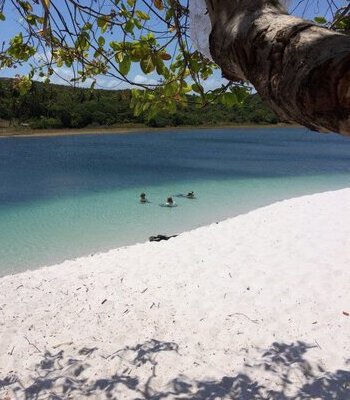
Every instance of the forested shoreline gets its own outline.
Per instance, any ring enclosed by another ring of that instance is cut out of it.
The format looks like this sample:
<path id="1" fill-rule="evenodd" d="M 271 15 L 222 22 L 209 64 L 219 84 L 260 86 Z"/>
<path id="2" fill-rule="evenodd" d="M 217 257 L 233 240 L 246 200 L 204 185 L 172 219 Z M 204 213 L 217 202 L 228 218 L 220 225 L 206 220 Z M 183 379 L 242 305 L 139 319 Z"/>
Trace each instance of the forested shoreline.
<path id="1" fill-rule="evenodd" d="M 256 94 L 248 96 L 241 105 L 228 108 L 220 104 L 210 104 L 199 109 L 190 101 L 187 107 L 179 109 L 174 114 L 162 112 L 154 118 L 148 119 L 144 116 L 134 116 L 133 111 L 130 106 L 131 96 L 131 90 L 110 90 L 79 88 L 75 88 L 68 86 L 34 82 L 30 90 L 24 95 L 20 94 L 14 85 L 14 79 L 0 78 L 0 118 L 2 126 L 17 127 L 27 127 L 33 129 L 69 129 L 109 127 L 132 125 L 143 125 L 151 127 L 182 126 L 201 126 L 239 124 L 274 124 L 279 122 L 278 118 L 268 108 Z"/>

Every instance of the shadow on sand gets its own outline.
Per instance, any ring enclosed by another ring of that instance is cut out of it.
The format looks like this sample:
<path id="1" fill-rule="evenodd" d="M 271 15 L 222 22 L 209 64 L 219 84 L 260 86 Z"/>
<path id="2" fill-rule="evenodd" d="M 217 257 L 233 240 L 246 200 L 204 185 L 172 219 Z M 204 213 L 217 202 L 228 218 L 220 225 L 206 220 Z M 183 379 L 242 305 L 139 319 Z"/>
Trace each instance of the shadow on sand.
<path id="1" fill-rule="evenodd" d="M 258 363 L 253 365 L 245 365 L 245 369 L 253 373 L 238 373 L 231 376 L 223 376 L 219 379 L 192 380 L 181 375 L 173 378 L 159 389 L 154 383 L 157 378 L 157 372 L 162 369 L 161 360 L 171 352 L 178 353 L 179 349 L 176 343 L 159 341 L 154 339 L 132 347 L 126 347 L 106 356 L 96 357 L 97 348 L 81 348 L 75 357 L 66 356 L 63 350 L 53 353 L 46 351 L 35 370 L 35 376 L 31 377 L 28 385 L 23 385 L 15 374 L 0 379 L 0 399 L 38 399 L 48 399 L 52 400 L 93 398 L 100 399 L 117 399 L 124 398 L 137 400 L 146 399 L 154 400 L 167 399 L 208 400 L 228 399 L 243 400 L 302 400 L 306 399 L 343 400 L 350 400 L 350 371 L 342 370 L 327 372 L 319 365 L 312 367 L 305 358 L 307 351 L 314 346 L 301 342 L 289 344 L 273 343 L 271 347 L 262 353 Z M 93 367 L 97 361 L 103 367 L 106 362 L 117 372 L 103 378 L 89 379 L 83 377 L 85 370 Z M 269 388 L 268 379 L 253 378 L 257 369 L 274 375 L 278 382 L 278 390 Z M 127 360 L 127 367 L 119 370 L 117 363 L 121 360 Z M 300 378 L 300 385 L 296 385 L 291 379 L 296 373 Z"/>

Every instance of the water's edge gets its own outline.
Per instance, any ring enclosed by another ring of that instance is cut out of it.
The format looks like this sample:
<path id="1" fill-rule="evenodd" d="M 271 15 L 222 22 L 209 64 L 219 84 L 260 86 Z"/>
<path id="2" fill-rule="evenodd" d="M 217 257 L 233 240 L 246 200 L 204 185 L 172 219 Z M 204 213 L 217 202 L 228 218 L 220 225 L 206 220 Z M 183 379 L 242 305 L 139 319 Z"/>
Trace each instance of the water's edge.
<path id="1" fill-rule="evenodd" d="M 0 275 L 7 274 L 54 264 L 70 259 L 127 245 L 144 242 L 153 234 L 176 234 L 244 213 L 281 200 L 309 194 L 350 187 L 350 141 L 335 135 L 317 135 L 301 129 L 270 129 L 264 129 L 181 131 L 167 134 L 103 135 L 11 139 L 0 141 Z M 170 194 L 179 205 L 174 210 L 159 207 Z M 175 195 L 194 190 L 197 200 L 186 200 Z M 146 192 L 151 203 L 141 206 L 137 198 L 141 192 Z"/>

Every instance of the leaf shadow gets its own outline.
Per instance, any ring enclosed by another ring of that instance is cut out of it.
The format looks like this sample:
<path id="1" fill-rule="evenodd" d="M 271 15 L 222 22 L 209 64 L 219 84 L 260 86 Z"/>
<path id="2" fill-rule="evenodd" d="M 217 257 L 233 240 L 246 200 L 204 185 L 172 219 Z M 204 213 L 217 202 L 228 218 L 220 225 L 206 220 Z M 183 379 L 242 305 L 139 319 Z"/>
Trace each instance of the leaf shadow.
<path id="1" fill-rule="evenodd" d="M 98 349 L 84 347 L 78 351 L 76 356 L 68 355 L 62 350 L 55 352 L 46 351 L 35 368 L 35 376 L 25 376 L 26 385 L 14 374 L 0 379 L 0 399 L 2 393 L 13 394 L 16 399 L 34 400 L 45 399 L 55 400 L 62 399 L 81 399 L 91 397 L 101 399 L 118 399 L 121 393 L 135 400 L 150 400 L 173 399 L 200 400 L 234 399 L 247 400 L 306 400 L 310 399 L 339 400 L 350 400 L 350 371 L 339 369 L 335 372 L 327 371 L 320 365 L 312 365 L 306 358 L 307 352 L 316 346 L 299 341 L 295 343 L 274 343 L 268 348 L 261 351 L 259 360 L 251 364 L 246 363 L 243 370 L 238 371 L 231 376 L 227 375 L 214 379 L 193 379 L 183 375 L 175 376 L 160 388 L 154 383 L 162 368 L 162 360 L 171 353 L 180 356 L 177 343 L 152 339 L 142 343 L 124 347 L 107 356 L 96 356 Z M 100 376 L 88 375 L 84 373 L 97 362 L 107 363 L 113 366 L 116 372 L 108 376 Z M 261 376 L 260 371 L 273 375 L 279 383 L 272 389 Z M 303 378 L 299 385 L 292 378 L 296 372 Z"/>

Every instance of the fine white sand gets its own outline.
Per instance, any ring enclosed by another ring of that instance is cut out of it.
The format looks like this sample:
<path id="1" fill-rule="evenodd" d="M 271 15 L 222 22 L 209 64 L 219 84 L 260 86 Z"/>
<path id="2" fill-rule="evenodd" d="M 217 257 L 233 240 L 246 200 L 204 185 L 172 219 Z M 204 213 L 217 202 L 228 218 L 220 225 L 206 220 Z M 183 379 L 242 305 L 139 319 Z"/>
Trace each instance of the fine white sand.
<path id="1" fill-rule="evenodd" d="M 220 223 L 188 232 L 166 242 L 139 244 L 37 270 L 0 279 L 0 399 L 183 399 L 350 399 L 350 188 L 280 202 Z"/>

